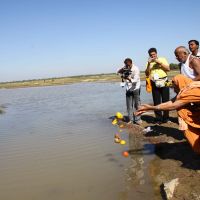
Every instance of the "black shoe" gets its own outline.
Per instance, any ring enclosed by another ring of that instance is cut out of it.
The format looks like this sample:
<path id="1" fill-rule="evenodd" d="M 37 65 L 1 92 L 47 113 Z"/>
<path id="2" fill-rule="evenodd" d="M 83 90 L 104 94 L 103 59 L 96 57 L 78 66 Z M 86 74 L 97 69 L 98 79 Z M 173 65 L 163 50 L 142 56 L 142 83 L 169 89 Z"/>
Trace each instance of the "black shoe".
<path id="1" fill-rule="evenodd" d="M 163 123 L 163 121 L 161 119 L 155 118 L 153 122 L 154 124 L 158 124 L 159 125 Z"/>

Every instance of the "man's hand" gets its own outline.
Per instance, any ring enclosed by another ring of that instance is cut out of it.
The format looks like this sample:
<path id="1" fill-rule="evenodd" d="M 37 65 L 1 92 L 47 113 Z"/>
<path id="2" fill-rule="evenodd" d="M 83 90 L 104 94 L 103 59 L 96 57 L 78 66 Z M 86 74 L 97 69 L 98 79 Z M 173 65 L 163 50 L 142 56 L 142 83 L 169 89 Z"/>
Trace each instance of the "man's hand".
<path id="1" fill-rule="evenodd" d="M 132 82 L 131 79 L 130 75 L 129 77 L 123 78 L 129 81 L 130 82 Z"/>
<path id="2" fill-rule="evenodd" d="M 165 71 L 170 71 L 170 69 L 169 64 L 163 63 L 157 58 L 153 60 L 155 61 L 153 62 L 155 62 L 159 65 L 160 65 L 161 68 Z"/>
<path id="3" fill-rule="evenodd" d="M 154 59 L 150 58 L 148 59 L 148 63 L 154 62 Z"/>
<path id="4" fill-rule="evenodd" d="M 117 74 L 122 74 L 124 70 L 124 67 L 120 68 L 117 72 Z"/>
<path id="5" fill-rule="evenodd" d="M 162 64 L 157 58 L 153 61 L 160 65 Z"/>
<path id="6" fill-rule="evenodd" d="M 138 110 L 134 113 L 136 116 L 141 115 L 143 113 L 144 113 L 149 110 L 152 110 L 153 106 L 146 104 L 141 104 L 143 105 L 139 106 Z"/>

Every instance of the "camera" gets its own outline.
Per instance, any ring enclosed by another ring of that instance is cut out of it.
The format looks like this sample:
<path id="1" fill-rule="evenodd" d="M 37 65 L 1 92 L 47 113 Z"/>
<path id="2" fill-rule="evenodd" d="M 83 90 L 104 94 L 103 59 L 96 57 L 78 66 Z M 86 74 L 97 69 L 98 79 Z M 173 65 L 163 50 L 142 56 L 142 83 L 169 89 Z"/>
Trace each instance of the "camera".
<path id="1" fill-rule="evenodd" d="M 127 79 L 131 74 L 132 73 L 131 69 L 124 67 L 121 75 L 122 81 L 124 80 L 122 79 Z"/>

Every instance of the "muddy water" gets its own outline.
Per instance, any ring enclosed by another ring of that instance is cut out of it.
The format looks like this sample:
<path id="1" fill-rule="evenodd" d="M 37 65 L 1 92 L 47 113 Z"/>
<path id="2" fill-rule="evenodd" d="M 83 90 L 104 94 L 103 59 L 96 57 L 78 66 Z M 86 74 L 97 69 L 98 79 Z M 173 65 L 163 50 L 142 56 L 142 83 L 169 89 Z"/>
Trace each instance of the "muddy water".
<path id="1" fill-rule="evenodd" d="M 125 91 L 119 87 L 117 83 L 85 83 L 65 86 L 18 89 L 4 90 L 0 90 L 0 104 L 5 106 L 6 113 L 0 116 L 0 199 L 5 200 L 95 200 L 103 200 L 154 199 L 151 183 L 148 176 L 148 163 L 153 157 L 151 147 L 141 141 L 133 135 L 129 135 L 124 130 L 121 134 L 123 138 L 127 141 L 127 145 L 118 145 L 113 142 L 114 135 L 119 129 L 111 125 L 109 118 L 117 111 L 125 111 Z M 125 158 L 120 154 L 125 150 L 131 150 L 131 156 Z M 148 101 L 152 98 L 143 91 L 141 97 Z"/>

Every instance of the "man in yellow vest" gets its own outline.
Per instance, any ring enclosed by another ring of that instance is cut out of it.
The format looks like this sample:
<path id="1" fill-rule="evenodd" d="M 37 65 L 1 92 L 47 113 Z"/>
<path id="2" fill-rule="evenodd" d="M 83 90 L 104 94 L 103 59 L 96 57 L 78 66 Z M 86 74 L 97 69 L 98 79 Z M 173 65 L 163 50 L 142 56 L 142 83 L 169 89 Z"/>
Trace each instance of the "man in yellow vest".
<path id="1" fill-rule="evenodd" d="M 157 104 L 163 103 L 169 101 L 169 87 L 166 87 L 166 83 L 168 80 L 167 73 L 170 69 L 169 65 L 165 57 L 158 57 L 156 48 L 151 48 L 148 50 L 149 58 L 147 63 L 147 67 L 145 73 L 147 77 L 150 77 L 152 88 L 152 94 L 154 105 L 159 105 Z M 169 120 L 169 112 L 167 111 L 155 111 L 155 123 L 159 124 L 168 122 Z"/>

